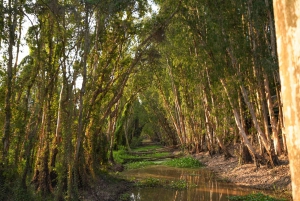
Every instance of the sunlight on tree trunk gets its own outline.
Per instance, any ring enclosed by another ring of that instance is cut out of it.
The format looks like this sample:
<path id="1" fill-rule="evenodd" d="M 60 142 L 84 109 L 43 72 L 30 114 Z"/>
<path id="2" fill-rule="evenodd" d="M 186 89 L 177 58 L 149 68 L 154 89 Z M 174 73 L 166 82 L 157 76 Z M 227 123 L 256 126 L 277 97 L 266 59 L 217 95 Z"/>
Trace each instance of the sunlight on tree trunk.
<path id="1" fill-rule="evenodd" d="M 300 68 L 300 37 L 299 39 L 300 31 L 300 0 L 296 0 L 286 1 L 283 0 L 279 1 L 274 1 L 274 10 L 276 30 L 277 43 L 282 91 L 282 97 L 284 121 L 284 132 L 286 133 L 292 181 L 293 200 L 300 200 L 300 179 L 299 181 L 300 173 L 300 140 L 299 136 L 300 126 Z"/>

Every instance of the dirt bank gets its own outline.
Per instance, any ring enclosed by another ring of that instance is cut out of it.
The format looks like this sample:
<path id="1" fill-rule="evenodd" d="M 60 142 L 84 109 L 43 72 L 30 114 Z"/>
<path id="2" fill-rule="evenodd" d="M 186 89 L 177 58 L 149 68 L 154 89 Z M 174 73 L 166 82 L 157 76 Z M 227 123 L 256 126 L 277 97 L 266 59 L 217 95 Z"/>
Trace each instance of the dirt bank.
<path id="1" fill-rule="evenodd" d="M 130 190 L 133 186 L 133 183 L 126 180 L 121 179 L 108 175 L 101 175 L 95 181 L 93 186 L 92 186 L 87 189 L 82 189 L 80 193 L 80 200 L 85 201 L 119 201 L 126 200 L 129 198 L 126 198 L 126 193 L 130 191 Z"/>
<path id="2" fill-rule="evenodd" d="M 289 166 L 287 156 L 283 156 L 279 157 L 281 165 L 271 169 L 266 166 L 261 166 L 257 170 L 254 164 L 250 164 L 238 165 L 238 158 L 235 156 L 226 160 L 225 160 L 223 155 L 218 154 L 211 157 L 208 153 L 201 152 L 203 153 L 196 154 L 195 157 L 204 164 L 205 164 L 207 168 L 211 170 L 217 174 L 217 176 L 223 180 L 234 183 L 241 186 L 246 186 L 252 188 L 263 190 L 272 190 L 279 194 L 284 194 L 284 197 L 290 198 L 291 192 L 291 180 Z"/>

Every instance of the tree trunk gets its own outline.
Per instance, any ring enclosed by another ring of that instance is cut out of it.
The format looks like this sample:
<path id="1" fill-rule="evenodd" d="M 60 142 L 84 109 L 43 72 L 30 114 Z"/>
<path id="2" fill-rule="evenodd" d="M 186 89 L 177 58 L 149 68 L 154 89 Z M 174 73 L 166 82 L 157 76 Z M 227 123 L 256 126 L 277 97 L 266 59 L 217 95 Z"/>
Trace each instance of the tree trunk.
<path id="1" fill-rule="evenodd" d="M 287 154 L 286 136 L 284 130 L 284 123 L 282 109 L 281 86 L 280 87 L 279 71 L 278 73 L 277 71 L 273 73 L 274 78 L 274 82 L 276 86 L 276 93 L 278 104 L 278 130 L 281 130 L 282 140 L 282 145 L 283 153 L 286 154 Z"/>
<path id="2" fill-rule="evenodd" d="M 244 100 L 247 105 L 252 118 L 253 123 L 256 129 L 258 134 L 261 139 L 262 143 L 264 146 L 268 154 L 270 163 L 271 163 L 271 166 L 274 167 L 274 162 L 273 157 L 275 157 L 273 153 L 272 148 L 270 144 L 267 140 L 265 135 L 262 131 L 259 124 L 257 119 L 255 113 L 253 106 L 249 99 L 246 89 L 241 85 L 240 87 L 241 89 L 242 94 L 244 98 Z M 277 158 L 275 158 L 275 163 L 277 163 Z"/>
<path id="3" fill-rule="evenodd" d="M 281 155 L 281 147 L 279 139 L 277 123 L 276 119 L 275 119 L 273 102 L 272 102 L 269 85 L 269 80 L 267 75 L 264 71 L 263 73 L 264 79 L 264 83 L 266 94 L 267 101 L 269 114 L 271 127 L 272 129 L 273 139 L 275 154 L 277 155 Z"/>
<path id="4" fill-rule="evenodd" d="M 240 117 L 238 113 L 238 111 L 234 106 L 230 96 L 227 88 L 225 83 L 221 78 L 221 82 L 224 88 L 225 92 L 227 96 L 233 112 L 236 124 L 239 130 L 239 133 L 241 136 L 245 145 L 248 149 L 251 155 L 255 165 L 256 165 L 257 168 L 259 165 L 256 159 L 256 153 L 254 149 L 250 143 L 248 139 L 245 131 L 241 123 Z"/>
<path id="5" fill-rule="evenodd" d="M 6 67 L 6 76 L 7 74 L 6 81 L 5 102 L 5 106 L 4 111 L 5 115 L 4 130 L 2 141 L 3 143 L 2 160 L 6 166 L 7 164 L 8 166 L 8 154 L 10 146 L 10 142 L 11 122 L 11 100 L 12 94 L 13 66 L 13 49 L 15 42 L 15 32 L 17 20 L 16 19 L 17 12 L 15 11 L 13 12 L 9 12 L 8 21 L 9 32 L 8 47 L 8 63 Z M 7 2 L 10 10 L 15 10 L 16 5 L 16 1 L 12 2 L 11 0 Z"/>
<path id="6" fill-rule="evenodd" d="M 292 186 L 293 200 L 300 200 L 300 162 L 299 158 L 300 154 L 300 142 L 299 138 L 300 124 L 300 83 L 299 79 L 300 71 L 300 59 L 299 61 L 300 53 L 300 37 L 299 39 L 300 31 L 300 24 L 299 26 L 300 18 L 300 0 L 293 0 L 289 1 L 279 0 L 273 2 L 274 10 L 278 51 L 281 83 L 282 89 L 282 99 L 283 107 L 284 123 L 288 149 L 292 182 Z"/>
<path id="7" fill-rule="evenodd" d="M 74 196 L 73 199 L 76 200 L 78 199 L 77 191 L 80 175 L 78 174 L 84 174 L 84 172 L 79 172 L 80 168 L 79 166 L 84 164 L 80 164 L 80 152 L 82 157 L 84 154 L 79 151 L 82 147 L 82 142 L 84 134 L 84 103 L 84 99 L 86 87 L 87 77 L 87 62 L 88 56 L 90 49 L 90 44 L 89 33 L 90 29 L 89 24 L 89 13 L 90 9 L 88 3 L 86 3 L 85 6 L 85 11 L 84 24 L 85 28 L 84 31 L 85 31 L 84 36 L 84 49 L 82 65 L 82 79 L 83 79 L 79 97 L 79 108 L 78 123 L 76 141 L 74 157 L 74 164 L 72 168 L 72 174 L 74 178 L 73 188 L 75 188 L 73 196 Z"/>
<path id="8" fill-rule="evenodd" d="M 172 86 L 172 89 L 174 97 L 175 109 L 175 116 L 177 121 L 177 125 L 179 125 L 179 128 L 180 134 L 182 137 L 184 145 L 187 143 L 186 130 L 185 126 L 184 117 L 182 112 L 181 105 L 179 98 L 179 96 L 180 96 L 176 86 L 175 83 L 173 75 L 172 68 L 169 63 L 168 58 L 167 61 L 167 66 L 169 70 L 169 74 Z"/>

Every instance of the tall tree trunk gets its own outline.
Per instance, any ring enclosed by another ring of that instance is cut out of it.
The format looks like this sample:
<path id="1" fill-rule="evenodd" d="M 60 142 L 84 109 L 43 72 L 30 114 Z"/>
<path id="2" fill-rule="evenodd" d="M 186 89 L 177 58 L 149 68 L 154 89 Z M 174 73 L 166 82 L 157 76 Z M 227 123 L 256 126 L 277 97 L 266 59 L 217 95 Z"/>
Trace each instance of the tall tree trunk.
<path id="1" fill-rule="evenodd" d="M 266 94 L 267 101 L 269 114 L 271 127 L 272 129 L 273 139 L 275 154 L 277 155 L 281 155 L 281 146 L 280 144 L 278 131 L 277 120 L 275 119 L 273 102 L 272 102 L 270 89 L 269 86 L 269 80 L 267 75 L 264 71 L 263 73 L 264 79 L 264 83 Z"/>
<path id="2" fill-rule="evenodd" d="M 9 28 L 8 30 L 9 34 L 8 45 L 8 61 L 6 69 L 6 76 L 7 74 L 6 81 L 5 102 L 5 106 L 4 110 L 5 116 L 4 128 L 4 132 L 2 140 L 3 146 L 2 156 L 2 160 L 6 166 L 9 163 L 8 158 L 8 154 L 10 146 L 11 121 L 11 114 L 12 116 L 11 107 L 12 90 L 13 70 L 13 48 L 15 44 L 15 31 L 17 23 L 17 18 L 16 20 L 17 12 L 16 13 L 15 8 L 17 5 L 17 0 L 11 1 L 13 0 L 9 0 L 8 2 L 8 6 L 9 10 L 14 10 L 14 12 L 9 12 L 8 20 L 8 24 L 7 24 Z"/>
<path id="3" fill-rule="evenodd" d="M 284 123 L 282 109 L 282 100 L 281 89 L 280 82 L 279 73 L 280 72 L 277 71 L 273 72 L 274 81 L 276 89 L 276 93 L 278 105 L 278 131 L 282 130 L 281 131 L 282 139 L 282 145 L 283 153 L 286 154 L 287 154 L 287 150 L 286 137 L 284 130 Z"/>
<path id="4" fill-rule="evenodd" d="M 89 31 L 90 30 L 89 23 L 89 14 L 90 10 L 88 1 L 85 4 L 84 31 L 84 50 L 82 64 L 82 79 L 83 79 L 79 97 L 79 110 L 78 123 L 76 141 L 74 159 L 74 164 L 72 170 L 72 174 L 74 178 L 73 188 L 75 188 L 71 199 L 77 200 L 78 198 L 77 189 L 80 175 L 79 166 L 84 164 L 80 164 L 80 150 L 82 147 L 82 142 L 84 134 L 84 98 L 86 90 L 87 74 L 87 61 L 90 48 Z M 81 156 L 83 156 L 83 153 L 81 153 Z M 83 174 L 83 172 L 80 173 Z"/>
<path id="5" fill-rule="evenodd" d="M 241 135 L 241 139 L 242 138 L 244 143 L 247 147 L 256 166 L 257 168 L 259 165 L 257 161 L 256 154 L 256 153 L 253 147 L 250 143 L 248 139 L 245 131 L 242 125 L 238 111 L 234 105 L 233 106 L 233 101 L 232 101 L 227 88 L 225 81 L 221 79 L 221 82 L 224 88 L 225 92 L 227 96 L 233 112 L 236 124 L 239 130 L 239 134 Z"/>
<path id="6" fill-rule="evenodd" d="M 108 132 L 109 148 L 109 160 L 111 163 L 115 163 L 113 155 L 114 140 L 115 134 L 114 135 L 116 128 L 116 123 L 118 118 L 119 106 L 120 102 L 119 100 L 115 107 L 114 111 L 110 114 L 108 125 L 107 134 Z"/>
<path id="7" fill-rule="evenodd" d="M 50 113 L 49 115 L 50 109 L 50 100 L 44 101 L 44 102 L 42 114 L 42 118 L 41 127 L 39 135 L 39 151 L 38 149 L 36 164 L 34 176 L 32 182 L 35 186 L 36 190 L 40 192 L 44 196 L 52 192 L 52 188 L 51 183 L 49 165 L 49 157 L 50 153 L 49 149 L 49 145 L 50 123 Z"/>
<path id="8" fill-rule="evenodd" d="M 265 0 L 266 7 L 267 9 L 267 13 L 269 20 L 270 36 L 271 34 L 270 40 L 271 38 L 271 54 L 273 58 L 275 61 L 276 63 L 277 61 L 277 57 L 276 36 L 275 31 L 274 18 L 271 6 L 270 5 L 269 0 Z"/>
<path id="9" fill-rule="evenodd" d="M 262 143 L 264 146 L 268 154 L 270 163 L 273 168 L 275 166 L 273 158 L 276 156 L 274 156 L 273 151 L 271 145 L 267 140 L 265 135 L 262 131 L 259 124 L 255 114 L 254 108 L 252 104 L 249 99 L 246 89 L 242 85 L 240 86 L 242 94 L 244 98 L 244 100 L 248 107 L 249 111 L 250 112 L 253 123 L 257 131 L 258 135 L 261 139 Z M 275 157 L 275 163 L 277 164 L 277 160 Z"/>
<path id="10" fill-rule="evenodd" d="M 180 134 L 182 137 L 184 145 L 187 143 L 186 129 L 185 127 L 184 116 L 182 112 L 181 104 L 179 99 L 179 95 L 180 96 L 175 83 L 173 74 L 172 69 L 172 68 L 169 63 L 168 58 L 167 60 L 167 66 L 169 70 L 169 74 L 172 86 L 172 89 L 174 97 L 175 109 L 176 119 L 178 123 L 176 124 L 180 126 L 179 127 Z"/>
<path id="11" fill-rule="evenodd" d="M 300 37 L 299 39 L 300 31 L 300 0 L 295 0 L 287 1 L 283 0 L 273 1 L 276 29 L 277 47 L 279 59 L 280 75 L 282 90 L 282 99 L 285 131 L 287 139 L 288 153 L 290 162 L 290 166 L 292 182 L 292 186 L 293 200 L 300 200 L 300 162 L 299 158 L 300 154 L 300 142 L 299 138 L 300 124 L 300 83 L 299 79 L 300 71 L 300 49 L 299 51 L 300 43 Z"/>
<path id="12" fill-rule="evenodd" d="M 169 113 L 169 115 L 171 119 L 175 129 L 178 137 L 180 141 L 181 145 L 185 145 L 184 144 L 183 136 L 181 135 L 180 126 L 178 122 L 174 116 L 172 112 L 171 106 L 169 104 L 167 100 L 167 98 L 163 91 L 161 82 L 160 81 L 158 77 L 159 76 L 156 76 L 159 83 L 158 88 L 160 92 L 163 99 L 163 102 L 164 106 Z"/>

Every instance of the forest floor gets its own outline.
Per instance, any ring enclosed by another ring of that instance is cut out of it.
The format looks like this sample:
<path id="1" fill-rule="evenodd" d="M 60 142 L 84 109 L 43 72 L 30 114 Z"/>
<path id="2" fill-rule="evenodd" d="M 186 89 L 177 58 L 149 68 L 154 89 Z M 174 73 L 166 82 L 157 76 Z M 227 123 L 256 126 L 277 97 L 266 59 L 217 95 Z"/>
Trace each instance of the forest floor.
<path id="1" fill-rule="evenodd" d="M 283 156 L 279 157 L 280 165 L 272 169 L 262 165 L 257 169 L 254 164 L 247 164 L 239 165 L 238 161 L 238 157 L 233 154 L 234 150 L 232 147 L 229 151 L 233 156 L 225 161 L 224 155 L 220 154 L 216 154 L 211 157 L 208 152 L 202 152 L 194 156 L 209 169 L 215 173 L 220 180 L 227 181 L 236 184 L 236 185 L 248 187 L 261 190 L 270 190 L 284 198 L 291 199 L 291 179 L 289 167 L 288 156 Z"/>
<path id="2" fill-rule="evenodd" d="M 128 200 L 128 193 L 133 187 L 133 183 L 126 180 L 117 178 L 108 174 L 107 175 L 103 175 L 99 176 L 94 183 L 95 184 L 87 189 L 83 189 L 80 193 L 80 200 L 83 201 L 117 201 Z"/>

